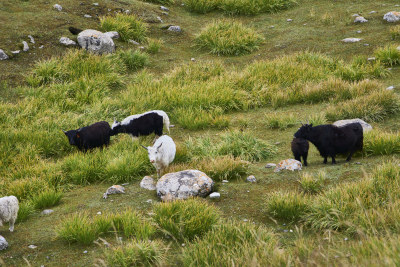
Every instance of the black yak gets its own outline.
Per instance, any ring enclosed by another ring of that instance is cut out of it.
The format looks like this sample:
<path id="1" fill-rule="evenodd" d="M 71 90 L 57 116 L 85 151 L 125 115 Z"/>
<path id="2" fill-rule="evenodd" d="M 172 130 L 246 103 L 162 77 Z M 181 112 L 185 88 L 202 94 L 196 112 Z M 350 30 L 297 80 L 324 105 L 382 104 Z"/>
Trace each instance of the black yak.
<path id="1" fill-rule="evenodd" d="M 64 131 L 65 135 L 68 137 L 70 145 L 77 146 L 79 150 L 86 152 L 88 149 L 92 149 L 98 147 L 103 147 L 104 145 L 108 146 L 110 140 L 111 130 L 109 123 L 105 121 L 101 121 L 85 127 L 75 130 Z"/>
<path id="2" fill-rule="evenodd" d="M 294 138 L 291 143 L 291 148 L 293 155 L 295 159 L 301 162 L 301 157 L 302 157 L 304 162 L 304 166 L 307 166 L 307 159 L 309 147 L 309 143 L 306 139 L 300 138 Z"/>
<path id="3" fill-rule="evenodd" d="M 337 127 L 333 125 L 321 125 L 313 127 L 312 124 L 302 125 L 294 135 L 297 138 L 302 138 L 307 140 L 314 144 L 324 159 L 326 165 L 328 156 L 332 158 L 332 164 L 336 164 L 335 157 L 338 154 L 349 153 L 349 154 L 346 160 L 350 161 L 354 152 L 363 148 L 363 129 L 360 123 L 352 123 L 341 127 Z"/>

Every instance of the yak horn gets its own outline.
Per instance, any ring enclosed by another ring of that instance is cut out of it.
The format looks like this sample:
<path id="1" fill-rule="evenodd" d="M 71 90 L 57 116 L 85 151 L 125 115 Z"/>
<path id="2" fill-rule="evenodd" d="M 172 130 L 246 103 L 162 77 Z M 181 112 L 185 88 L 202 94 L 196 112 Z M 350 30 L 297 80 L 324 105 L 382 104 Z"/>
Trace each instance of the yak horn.
<path id="1" fill-rule="evenodd" d="M 141 145 L 144 149 L 148 150 L 148 148 L 142 145 Z"/>

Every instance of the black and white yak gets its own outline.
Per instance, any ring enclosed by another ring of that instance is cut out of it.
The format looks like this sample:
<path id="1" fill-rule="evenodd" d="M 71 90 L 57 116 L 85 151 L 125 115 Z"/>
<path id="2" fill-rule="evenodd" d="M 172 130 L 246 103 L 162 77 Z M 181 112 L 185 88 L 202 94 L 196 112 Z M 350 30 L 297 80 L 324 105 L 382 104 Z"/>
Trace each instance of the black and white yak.
<path id="1" fill-rule="evenodd" d="M 126 133 L 131 135 L 134 140 L 140 136 L 144 136 L 149 135 L 152 133 L 159 137 L 163 135 L 163 127 L 165 126 L 169 134 L 170 121 L 168 115 L 164 111 L 160 110 L 153 110 L 140 114 L 133 115 L 126 117 L 123 121 L 119 122 L 115 120 L 111 128 L 111 135 L 116 135 L 120 133 Z"/>
<path id="2" fill-rule="evenodd" d="M 341 127 L 337 127 L 333 125 L 319 125 L 314 127 L 310 124 L 302 125 L 294 135 L 295 138 L 302 138 L 307 140 L 314 144 L 324 159 L 326 165 L 328 156 L 332 158 L 332 164 L 336 164 L 335 158 L 337 154 L 349 153 L 349 154 L 346 160 L 350 161 L 353 154 L 358 150 L 362 150 L 363 146 L 363 129 L 360 123 L 352 123 Z"/>
<path id="3" fill-rule="evenodd" d="M 68 138 L 70 145 L 77 146 L 79 150 L 86 152 L 87 150 L 99 147 L 108 146 L 110 141 L 111 129 L 109 123 L 105 121 L 101 121 L 85 127 L 75 130 L 63 131 Z"/>

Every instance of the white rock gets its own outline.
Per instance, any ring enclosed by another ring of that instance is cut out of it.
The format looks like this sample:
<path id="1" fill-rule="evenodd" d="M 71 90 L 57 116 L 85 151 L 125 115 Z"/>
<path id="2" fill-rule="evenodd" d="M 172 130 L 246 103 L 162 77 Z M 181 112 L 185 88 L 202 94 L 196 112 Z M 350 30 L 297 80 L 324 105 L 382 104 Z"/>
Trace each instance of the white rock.
<path id="1" fill-rule="evenodd" d="M 192 60 L 194 63 L 195 59 L 196 58 L 191 58 L 191 62 Z"/>
<path id="2" fill-rule="evenodd" d="M 371 12 L 368 13 L 370 14 L 378 13 L 375 11 L 371 11 Z"/>
<path id="3" fill-rule="evenodd" d="M 362 45 L 366 46 L 370 46 L 369 45 L 368 43 L 366 43 Z"/>
<path id="4" fill-rule="evenodd" d="M 35 44 L 35 42 L 34 38 L 30 35 L 28 35 L 28 38 L 30 38 L 30 42 L 33 44 Z"/>
<path id="5" fill-rule="evenodd" d="M 179 199 L 186 199 L 190 197 L 197 196 L 205 197 L 211 192 L 214 184 L 213 180 L 204 173 L 198 170 L 185 170 L 180 172 L 170 173 L 166 174 L 160 178 L 156 185 L 157 195 L 160 197 L 162 201 L 169 201 Z"/>
<path id="6" fill-rule="evenodd" d="M 92 16 L 88 14 L 85 14 L 84 17 L 87 18 L 92 18 Z"/>
<path id="7" fill-rule="evenodd" d="M 268 28 L 276 28 L 274 27 L 276 26 L 272 25 Z"/>
<path id="8" fill-rule="evenodd" d="M 170 14 L 167 12 L 162 12 L 162 15 L 168 16 Z"/>
<path id="9" fill-rule="evenodd" d="M 358 42 L 362 40 L 361 38 L 346 38 L 342 40 L 342 42 L 349 43 L 353 43 Z"/>
<path id="10" fill-rule="evenodd" d="M 222 183 L 229 183 L 229 181 L 227 180 L 222 180 Z"/>
<path id="11" fill-rule="evenodd" d="M 365 23 L 369 21 L 367 20 L 363 17 L 361 16 L 359 16 L 355 18 L 354 23 Z"/>
<path id="12" fill-rule="evenodd" d="M 279 162 L 274 171 L 274 172 L 278 172 L 282 170 L 290 170 L 292 171 L 297 170 L 301 170 L 302 168 L 302 164 L 301 162 L 294 159 L 288 159 L 284 160 L 281 160 L 283 161 Z"/>
<path id="13" fill-rule="evenodd" d="M 153 201 L 152 199 L 149 199 L 145 202 L 150 203 L 154 202 Z"/>
<path id="14" fill-rule="evenodd" d="M 308 23 L 304 23 L 303 26 L 306 26 L 307 24 Z"/>
<path id="15" fill-rule="evenodd" d="M 38 48 L 40 49 L 44 48 L 44 45 L 42 45 Z"/>
<path id="16" fill-rule="evenodd" d="M 390 86 L 385 89 L 387 90 L 392 90 L 396 87 L 392 86 Z"/>
<path id="17" fill-rule="evenodd" d="M 89 252 L 86 250 L 82 252 L 85 254 L 87 254 Z"/>
<path id="18" fill-rule="evenodd" d="M 157 16 L 157 20 L 161 23 L 163 23 L 163 19 L 162 21 L 161 17 Z"/>
<path id="19" fill-rule="evenodd" d="M 98 214 L 96 215 L 101 215 L 103 213 L 100 211 L 96 213 Z"/>
<path id="20" fill-rule="evenodd" d="M 27 42 L 25 41 L 21 42 L 23 43 L 23 51 L 25 52 L 29 50 L 29 46 Z"/>
<path id="21" fill-rule="evenodd" d="M 163 12 L 164 11 L 168 12 L 170 10 L 166 7 L 162 6 L 160 6 L 160 8 Z"/>
<path id="22" fill-rule="evenodd" d="M 287 19 L 287 22 L 292 22 L 294 20 L 292 19 Z"/>
<path id="23" fill-rule="evenodd" d="M 93 5 L 98 6 L 100 4 L 96 2 L 97 3 L 93 3 Z"/>
<path id="24" fill-rule="evenodd" d="M 58 4 L 56 4 L 52 7 L 59 11 L 62 11 L 62 6 Z"/>
<path id="25" fill-rule="evenodd" d="M 112 53 L 115 51 L 115 45 L 112 39 L 108 36 L 101 32 L 95 30 L 89 29 L 88 29 L 79 33 L 78 38 L 77 36 L 78 43 L 81 47 L 89 51 L 97 54 Z"/>
<path id="26" fill-rule="evenodd" d="M 32 249 L 36 249 L 38 247 L 34 245 L 29 245 L 28 248 Z"/>
<path id="27" fill-rule="evenodd" d="M 357 31 L 355 32 L 359 34 L 363 32 L 361 30 L 357 30 L 359 31 Z"/>
<path id="28" fill-rule="evenodd" d="M 364 121 L 360 119 L 357 118 L 355 119 L 340 120 L 333 123 L 333 125 L 338 126 L 336 127 L 341 127 L 351 123 L 356 123 L 356 122 L 360 123 L 363 128 L 363 132 L 367 132 L 371 130 L 372 130 L 372 126 Z"/>
<path id="29" fill-rule="evenodd" d="M 50 209 L 46 209 L 42 211 L 41 214 L 46 215 L 48 215 L 54 212 L 54 210 Z"/>
<path id="30" fill-rule="evenodd" d="M 396 49 L 399 51 L 400 51 L 400 47 L 399 45 Z"/>
<path id="31" fill-rule="evenodd" d="M 255 183 L 256 181 L 256 179 L 254 175 L 249 175 L 251 176 L 248 176 L 246 180 L 247 180 L 247 182 Z"/>
<path id="32" fill-rule="evenodd" d="M 8 248 L 8 243 L 4 237 L 0 235 L 0 250 L 6 250 L 4 249 Z"/>
<path id="33" fill-rule="evenodd" d="M 141 44 L 133 40 L 129 39 L 128 42 L 135 45 L 139 45 Z"/>
<path id="34" fill-rule="evenodd" d="M 377 59 L 375 57 L 371 57 L 366 60 L 370 61 L 375 61 Z"/>
<path id="35" fill-rule="evenodd" d="M 1 49 L 0 50 L 0 60 L 5 60 L 9 58 L 7 54 Z"/>
<path id="36" fill-rule="evenodd" d="M 124 13 L 126 14 L 130 14 L 132 12 L 129 10 L 125 10 Z"/>
<path id="37" fill-rule="evenodd" d="M 220 198 L 220 193 L 216 192 L 211 193 L 209 196 L 211 199 L 216 199 Z"/>
<path id="38" fill-rule="evenodd" d="M 110 31 L 112 32 L 105 32 L 104 34 L 108 36 L 113 39 L 119 39 L 120 37 L 119 33 L 115 31 Z"/>
<path id="39" fill-rule="evenodd" d="M 168 31 L 177 32 L 181 32 L 182 31 L 180 26 L 170 26 L 168 29 Z"/>
<path id="40" fill-rule="evenodd" d="M 119 185 L 114 185 L 110 187 L 109 187 L 105 193 L 104 192 L 103 197 L 105 199 L 109 196 L 107 195 L 116 194 L 124 194 L 125 192 L 125 188 Z"/>
<path id="41" fill-rule="evenodd" d="M 12 54 L 19 54 L 20 52 L 20 50 L 15 50 L 17 51 L 11 51 Z"/>
<path id="42" fill-rule="evenodd" d="M 357 14 L 353 14 L 352 17 L 359 17 L 361 15 Z"/>
<path id="43" fill-rule="evenodd" d="M 61 45 L 62 44 L 66 46 L 75 46 L 76 44 L 76 42 L 72 40 L 67 37 L 61 37 L 59 41 Z"/>
<path id="44" fill-rule="evenodd" d="M 266 164 L 265 168 L 271 168 L 276 167 L 276 164 L 272 163 L 267 163 L 269 164 Z"/>
<path id="45" fill-rule="evenodd" d="M 156 190 L 156 187 L 154 179 L 150 176 L 145 176 L 140 183 L 140 187 L 148 190 Z"/>
<path id="46" fill-rule="evenodd" d="M 395 11 L 391 11 L 391 12 L 386 13 L 383 18 L 385 21 L 393 23 L 391 22 L 398 22 L 400 19 L 400 12 Z"/>

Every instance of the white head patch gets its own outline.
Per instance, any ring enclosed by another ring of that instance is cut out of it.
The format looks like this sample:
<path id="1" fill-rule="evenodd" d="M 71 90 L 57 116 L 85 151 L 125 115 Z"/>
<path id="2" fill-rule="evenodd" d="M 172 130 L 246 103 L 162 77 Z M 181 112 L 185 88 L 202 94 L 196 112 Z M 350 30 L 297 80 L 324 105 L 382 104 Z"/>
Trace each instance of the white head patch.
<path id="1" fill-rule="evenodd" d="M 118 126 L 122 124 L 121 123 L 116 121 L 114 121 L 112 125 L 111 129 L 113 129 Z"/>

